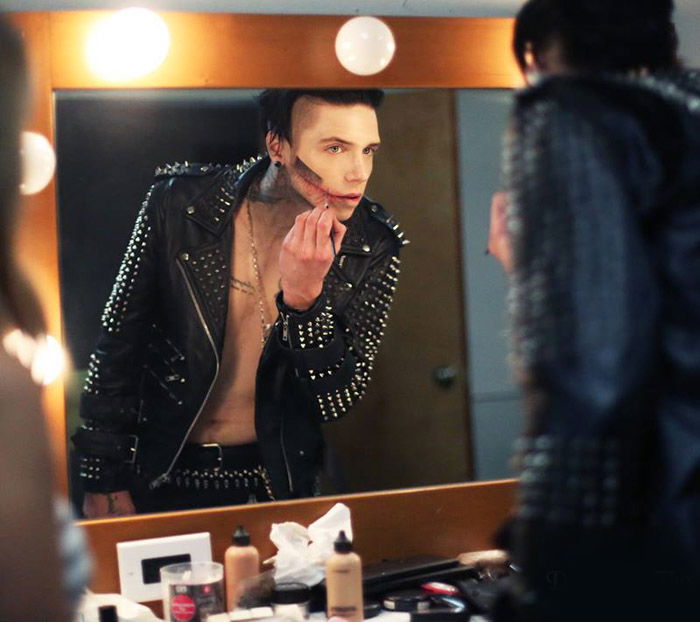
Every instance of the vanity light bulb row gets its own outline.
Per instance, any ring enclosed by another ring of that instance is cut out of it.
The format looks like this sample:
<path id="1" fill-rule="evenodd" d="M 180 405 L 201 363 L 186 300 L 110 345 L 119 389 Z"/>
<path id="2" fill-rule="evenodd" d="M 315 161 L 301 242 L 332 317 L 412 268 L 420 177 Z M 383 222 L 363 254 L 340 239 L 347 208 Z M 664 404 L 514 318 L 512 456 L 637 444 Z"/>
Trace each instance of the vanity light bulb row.
<path id="1" fill-rule="evenodd" d="M 97 22 L 88 36 L 85 49 L 88 64 L 94 75 L 107 82 L 127 82 L 147 75 L 158 69 L 166 59 L 170 51 L 171 37 L 167 24 L 157 13 L 143 8 L 130 8 L 113 13 Z M 338 31 L 335 41 L 335 53 L 341 65 L 348 71 L 357 75 L 374 75 L 384 70 L 392 60 L 396 50 L 395 38 L 389 26 L 378 18 L 370 16 L 359 16 L 346 21 Z"/>

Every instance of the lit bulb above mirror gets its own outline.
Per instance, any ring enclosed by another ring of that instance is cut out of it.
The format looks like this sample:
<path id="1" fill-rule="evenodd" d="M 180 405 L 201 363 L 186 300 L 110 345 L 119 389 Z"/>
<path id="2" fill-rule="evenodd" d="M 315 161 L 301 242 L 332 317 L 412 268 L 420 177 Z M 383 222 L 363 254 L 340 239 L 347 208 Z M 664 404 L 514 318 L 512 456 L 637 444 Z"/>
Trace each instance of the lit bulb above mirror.
<path id="1" fill-rule="evenodd" d="M 21 136 L 20 147 L 20 154 L 22 173 L 22 177 L 20 185 L 20 192 L 24 195 L 30 195 L 35 194 L 43 190 L 51 180 L 55 172 L 56 160 L 55 153 L 52 146 L 46 137 L 41 134 L 34 132 L 24 131 Z"/>
<path id="2" fill-rule="evenodd" d="M 372 75 L 380 72 L 388 66 L 394 56 L 396 45 L 392 30 L 382 21 L 374 17 L 360 16 L 348 20 L 340 29 L 336 37 L 335 46 L 336 55 L 342 66 L 350 72 L 359 75 Z"/>
<path id="3" fill-rule="evenodd" d="M 88 37 L 86 49 L 88 63 L 92 72 L 103 80 L 110 82 L 126 82 L 146 75 L 156 70 L 164 61 L 170 49 L 170 33 L 167 26 L 161 17 L 150 10 L 138 8 L 130 8 L 113 13 L 96 24 Z"/>
<path id="4" fill-rule="evenodd" d="M 14 329 L 3 337 L 2 346 L 8 354 L 15 357 L 23 366 L 30 370 L 31 376 L 35 383 L 45 386 L 54 382 L 62 375 L 66 367 L 66 355 L 60 343 L 53 337 L 49 335 L 41 335 L 37 337 L 33 337 L 18 329 Z"/>

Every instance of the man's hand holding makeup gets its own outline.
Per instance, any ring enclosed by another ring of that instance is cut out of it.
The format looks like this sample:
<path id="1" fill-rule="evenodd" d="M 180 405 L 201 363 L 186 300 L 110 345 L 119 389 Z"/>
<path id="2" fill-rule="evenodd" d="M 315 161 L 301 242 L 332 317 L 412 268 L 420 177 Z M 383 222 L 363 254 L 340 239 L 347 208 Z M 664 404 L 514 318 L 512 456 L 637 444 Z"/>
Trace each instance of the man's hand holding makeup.
<path id="1" fill-rule="evenodd" d="M 294 225 L 285 238 L 280 252 L 279 265 L 284 303 L 293 310 L 304 311 L 311 308 L 322 292 L 324 279 L 331 267 L 335 253 L 334 249 L 340 248 L 347 229 L 336 217 L 325 201 L 312 210 L 304 212 L 296 217 Z"/>

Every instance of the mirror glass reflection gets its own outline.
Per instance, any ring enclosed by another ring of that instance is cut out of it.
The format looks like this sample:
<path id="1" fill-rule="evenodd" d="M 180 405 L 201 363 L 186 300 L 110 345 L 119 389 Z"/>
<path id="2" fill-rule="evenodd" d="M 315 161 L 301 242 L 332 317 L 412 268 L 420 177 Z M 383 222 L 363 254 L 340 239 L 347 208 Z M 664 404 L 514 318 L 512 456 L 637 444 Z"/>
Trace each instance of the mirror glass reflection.
<path id="1" fill-rule="evenodd" d="M 506 364 L 504 278 L 495 260 L 485 255 L 491 194 L 498 189 L 501 141 L 510 105 L 510 91 L 501 90 L 387 90 L 378 114 L 382 145 L 366 193 L 396 217 L 411 244 L 401 250 L 402 267 L 399 284 L 367 393 L 343 420 L 325 426 L 326 458 L 319 490 L 323 494 L 361 492 L 509 477 L 508 455 L 519 428 L 518 403 Z M 156 167 L 175 162 L 235 164 L 265 151 L 255 99 L 259 90 L 192 90 L 56 91 L 59 243 L 64 334 L 75 370 L 65 392 L 68 438 L 80 425 L 78 414 L 80 394 L 100 328 L 100 320 L 142 202 Z M 75 459 L 70 462 L 71 497 L 80 512 L 82 493 Z"/>

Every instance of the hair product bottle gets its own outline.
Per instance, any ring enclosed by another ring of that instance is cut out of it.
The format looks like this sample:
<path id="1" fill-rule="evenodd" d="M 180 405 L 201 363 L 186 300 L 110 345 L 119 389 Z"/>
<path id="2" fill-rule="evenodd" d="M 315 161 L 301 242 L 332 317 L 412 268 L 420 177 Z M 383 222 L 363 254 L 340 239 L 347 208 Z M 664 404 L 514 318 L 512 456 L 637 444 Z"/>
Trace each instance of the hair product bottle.
<path id="1" fill-rule="evenodd" d="M 226 599 L 228 611 L 234 610 L 237 606 L 240 595 L 238 589 L 242 581 L 259 573 L 260 561 L 258 549 L 250 543 L 250 536 L 243 527 L 239 525 L 232 537 L 232 545 L 226 549 L 224 557 L 224 566 L 226 589 Z"/>
<path id="2" fill-rule="evenodd" d="M 353 550 L 353 544 L 347 537 L 344 531 L 340 531 L 339 535 L 334 544 L 335 553 L 326 561 L 327 617 L 339 616 L 351 622 L 363 622 L 363 599 L 361 559 Z"/>

